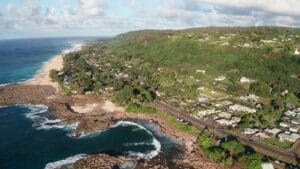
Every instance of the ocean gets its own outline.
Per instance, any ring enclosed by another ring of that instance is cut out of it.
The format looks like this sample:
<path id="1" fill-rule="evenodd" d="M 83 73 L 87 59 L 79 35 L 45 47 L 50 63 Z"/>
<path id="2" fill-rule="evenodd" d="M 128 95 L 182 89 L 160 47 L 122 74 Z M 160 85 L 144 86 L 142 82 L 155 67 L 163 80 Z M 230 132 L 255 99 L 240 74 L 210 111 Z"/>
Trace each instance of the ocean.
<path id="1" fill-rule="evenodd" d="M 175 153 L 169 153 L 176 149 L 177 142 L 173 139 L 164 136 L 159 133 L 155 124 L 124 121 L 117 122 L 113 127 L 107 130 L 84 134 L 79 138 L 73 137 L 73 133 L 79 125 L 78 123 L 70 124 L 66 124 L 60 119 L 56 119 L 52 114 L 51 108 L 43 105 L 14 105 L 16 106 L 0 107 L 0 169 L 54 169 L 64 164 L 69 164 L 93 154 L 101 153 L 105 153 L 113 155 L 121 155 L 136 156 L 140 158 L 151 158 L 155 156 L 162 150 L 166 156 L 171 156 Z M 58 55 L 67 51 L 75 46 L 93 38 L 51 38 L 49 39 L 31 39 L 9 40 L 0 40 L 0 86 L 4 86 L 9 84 L 20 83 L 32 79 L 46 62 L 54 56 Z"/>

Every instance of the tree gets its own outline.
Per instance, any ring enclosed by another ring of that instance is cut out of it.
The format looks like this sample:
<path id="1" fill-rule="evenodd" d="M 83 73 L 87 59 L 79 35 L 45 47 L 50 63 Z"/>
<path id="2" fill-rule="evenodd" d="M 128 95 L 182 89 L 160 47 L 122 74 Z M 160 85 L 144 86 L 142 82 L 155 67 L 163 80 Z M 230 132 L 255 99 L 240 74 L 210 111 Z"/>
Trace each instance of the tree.
<path id="1" fill-rule="evenodd" d="M 244 153 L 245 152 L 245 148 L 241 143 L 236 140 L 232 140 L 227 142 L 220 144 L 222 145 L 220 146 L 226 150 L 228 150 L 231 154 L 235 155 L 239 155 L 238 156 Z"/>
<path id="2" fill-rule="evenodd" d="M 256 154 L 250 154 L 245 156 L 244 157 L 244 158 L 247 164 L 247 169 L 262 169 L 262 162 L 260 156 Z"/>
<path id="3" fill-rule="evenodd" d="M 210 137 L 206 135 L 202 134 L 203 135 L 199 135 L 198 140 L 198 142 L 201 148 L 203 149 L 207 149 L 213 146 L 213 139 Z"/>
<path id="4" fill-rule="evenodd" d="M 117 103 L 121 105 L 127 104 L 134 95 L 133 94 L 133 89 L 129 86 L 125 86 L 123 89 L 118 92 L 113 96 L 113 100 Z"/>
<path id="5" fill-rule="evenodd" d="M 49 75 L 53 82 L 54 81 L 60 83 L 61 81 L 60 76 L 59 78 L 58 71 L 53 69 L 51 70 Z"/>

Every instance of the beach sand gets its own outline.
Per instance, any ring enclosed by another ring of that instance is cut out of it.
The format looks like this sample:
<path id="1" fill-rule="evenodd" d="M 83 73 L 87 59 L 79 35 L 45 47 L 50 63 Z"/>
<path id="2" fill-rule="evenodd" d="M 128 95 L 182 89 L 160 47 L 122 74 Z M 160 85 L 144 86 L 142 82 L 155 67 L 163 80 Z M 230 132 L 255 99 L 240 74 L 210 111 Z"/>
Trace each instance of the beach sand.
<path id="1" fill-rule="evenodd" d="M 65 54 L 78 51 L 82 49 L 83 44 L 76 44 L 70 49 L 65 50 L 61 55 L 54 56 L 54 57 L 44 64 L 40 71 L 39 71 L 34 79 L 23 83 L 25 85 L 38 85 L 49 86 L 49 85 L 55 88 L 56 92 L 59 92 L 60 90 L 59 84 L 55 82 L 54 83 L 50 77 L 50 72 L 52 69 L 57 70 L 59 71 L 63 69 L 63 57 Z"/>
<path id="2" fill-rule="evenodd" d="M 50 72 L 53 68 L 54 69 L 59 71 L 62 70 L 63 66 L 63 55 L 59 55 L 54 57 L 46 63 L 44 65 L 40 71 L 34 79 L 30 81 L 23 83 L 26 85 L 48 85 L 52 86 L 58 91 L 59 91 L 59 87 L 58 83 L 52 81 L 52 80 L 50 77 Z"/>

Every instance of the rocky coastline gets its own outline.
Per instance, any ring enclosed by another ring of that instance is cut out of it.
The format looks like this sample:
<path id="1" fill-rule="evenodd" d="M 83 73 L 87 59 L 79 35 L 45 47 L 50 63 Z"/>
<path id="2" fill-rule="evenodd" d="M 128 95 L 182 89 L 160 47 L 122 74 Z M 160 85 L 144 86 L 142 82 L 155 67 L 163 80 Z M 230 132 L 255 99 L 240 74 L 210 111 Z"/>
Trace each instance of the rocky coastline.
<path id="1" fill-rule="evenodd" d="M 110 127 L 117 121 L 136 121 L 151 122 L 159 125 L 161 134 L 177 139 L 183 146 L 184 150 L 180 160 L 176 160 L 177 167 L 181 166 L 185 168 L 222 168 L 222 167 L 212 162 L 207 161 L 203 156 L 201 151 L 195 143 L 197 138 L 195 136 L 185 133 L 179 131 L 158 114 L 148 115 L 130 113 L 126 112 L 124 108 L 115 106 L 114 104 L 107 99 L 97 96 L 87 96 L 83 95 L 71 96 L 67 96 L 58 91 L 51 85 L 42 85 L 20 84 L 18 85 L 11 85 L 0 88 L 0 106 L 24 104 L 40 105 L 41 104 L 50 107 L 56 117 L 62 119 L 67 123 L 72 123 L 79 122 L 80 124 L 78 128 L 75 132 L 75 137 L 81 134 L 95 131 L 104 130 Z M 120 167 L 120 162 L 124 163 L 129 160 L 133 161 L 132 157 L 125 157 L 121 156 L 117 157 L 103 154 L 99 154 L 90 156 L 75 163 L 73 167 L 80 166 L 79 168 L 110 168 L 118 166 Z M 139 161 L 135 167 L 136 168 L 168 168 L 163 161 L 156 159 L 160 156 L 159 156 L 149 160 Z M 72 106 L 83 107 L 90 104 L 96 105 L 87 112 L 77 112 L 72 109 Z M 100 163 L 104 165 L 97 165 Z"/>

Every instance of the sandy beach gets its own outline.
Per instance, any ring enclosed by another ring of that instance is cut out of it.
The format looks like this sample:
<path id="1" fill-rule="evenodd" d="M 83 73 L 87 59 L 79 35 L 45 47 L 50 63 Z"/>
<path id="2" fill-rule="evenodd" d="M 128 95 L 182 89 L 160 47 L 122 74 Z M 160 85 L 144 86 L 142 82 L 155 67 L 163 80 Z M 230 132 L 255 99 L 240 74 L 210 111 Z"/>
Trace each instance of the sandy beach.
<path id="1" fill-rule="evenodd" d="M 62 54 L 55 56 L 48 61 L 43 66 L 39 71 L 33 80 L 28 81 L 23 84 L 28 85 L 49 85 L 53 87 L 58 91 L 60 90 L 59 86 L 55 81 L 54 83 L 50 77 L 50 71 L 54 69 L 59 71 L 63 69 L 63 56 L 68 53 L 73 52 L 80 51 L 83 45 L 81 44 L 76 44 L 70 49 L 66 49 Z"/>
<path id="2" fill-rule="evenodd" d="M 100 96 L 87 96 L 83 95 L 69 96 L 64 95 L 60 92 L 59 85 L 51 80 L 49 74 L 52 69 L 59 70 L 63 69 L 63 54 L 54 57 L 45 64 L 34 80 L 18 85 L 13 85 L 2 87 L 0 87 L 0 105 L 31 104 L 35 105 L 40 104 L 50 107 L 54 110 L 54 115 L 70 124 L 78 122 L 80 126 L 75 134 L 86 133 L 95 131 L 104 130 L 111 127 L 116 121 L 139 120 L 147 122 L 152 122 L 158 124 L 162 133 L 167 136 L 175 138 L 181 142 L 185 149 L 183 157 L 184 160 L 176 162 L 178 165 L 189 166 L 192 168 L 222 168 L 222 167 L 212 162 L 208 161 L 204 158 L 200 149 L 195 143 L 197 138 L 195 136 L 179 131 L 165 119 L 158 114 L 152 115 L 146 115 L 126 112 L 125 108 L 117 106 L 108 99 L 105 99 Z M 78 168 L 87 167 L 95 167 L 95 164 L 102 163 L 104 158 L 111 162 L 118 161 L 112 157 L 100 155 L 98 156 L 91 156 L 82 162 Z M 149 162 L 151 163 L 156 160 L 146 161 L 141 168 L 149 168 Z M 161 162 L 154 162 L 154 166 L 159 166 Z"/>
<path id="3" fill-rule="evenodd" d="M 46 63 L 44 65 L 42 68 L 33 80 L 23 83 L 26 85 L 48 85 L 53 86 L 58 92 L 59 88 L 59 85 L 51 80 L 50 76 L 50 71 L 53 69 L 60 71 L 63 67 L 63 55 L 59 55 L 54 57 Z"/>

